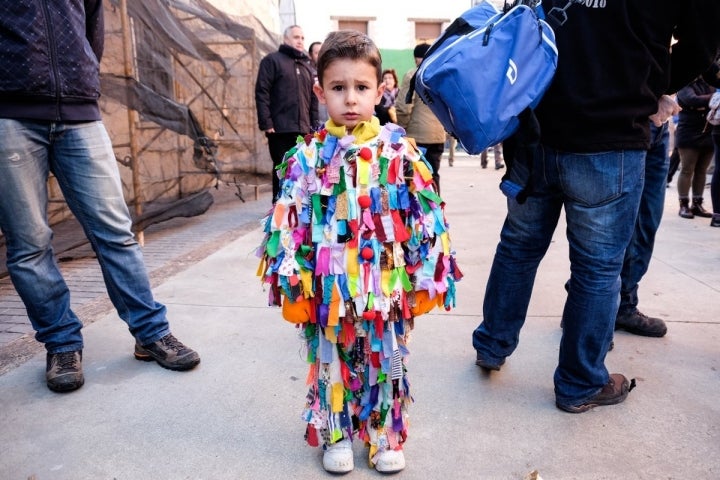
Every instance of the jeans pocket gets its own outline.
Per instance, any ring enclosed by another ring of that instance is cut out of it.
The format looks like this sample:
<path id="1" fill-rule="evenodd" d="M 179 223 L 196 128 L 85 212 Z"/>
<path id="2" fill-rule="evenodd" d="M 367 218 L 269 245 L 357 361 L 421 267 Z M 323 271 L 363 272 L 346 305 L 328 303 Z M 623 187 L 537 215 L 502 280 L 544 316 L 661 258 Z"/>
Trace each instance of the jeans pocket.
<path id="1" fill-rule="evenodd" d="M 623 151 L 606 152 L 589 154 L 575 154 L 565 155 L 559 168 L 561 185 L 565 194 L 580 205 L 591 207 L 600 206 L 611 202 L 621 196 L 623 192 L 624 164 L 627 160 Z"/>

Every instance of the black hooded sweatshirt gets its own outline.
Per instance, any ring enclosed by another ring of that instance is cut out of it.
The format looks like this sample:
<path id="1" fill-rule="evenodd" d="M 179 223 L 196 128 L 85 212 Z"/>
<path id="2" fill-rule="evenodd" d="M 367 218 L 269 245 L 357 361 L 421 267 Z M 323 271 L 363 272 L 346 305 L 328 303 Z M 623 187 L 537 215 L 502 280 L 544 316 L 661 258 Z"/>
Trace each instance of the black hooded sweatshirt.
<path id="1" fill-rule="evenodd" d="M 567 23 L 554 28 L 559 56 L 556 76 L 535 112 L 540 123 L 541 142 L 558 150 L 577 153 L 649 148 L 649 115 L 656 112 L 660 95 L 674 93 L 706 70 L 714 61 L 720 41 L 720 0 L 585 0 L 567 9 Z M 567 3 L 542 0 L 543 7 L 546 12 L 555 6 Z M 673 35 L 678 41 L 670 52 Z"/>

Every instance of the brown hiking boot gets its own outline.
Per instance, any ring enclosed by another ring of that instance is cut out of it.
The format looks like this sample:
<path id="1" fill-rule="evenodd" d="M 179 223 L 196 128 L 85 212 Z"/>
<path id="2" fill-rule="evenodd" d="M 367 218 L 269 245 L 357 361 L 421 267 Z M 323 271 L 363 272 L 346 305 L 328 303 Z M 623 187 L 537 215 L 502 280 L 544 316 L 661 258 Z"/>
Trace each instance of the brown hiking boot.
<path id="1" fill-rule="evenodd" d="M 635 386 L 635 379 L 629 380 L 622 374 L 615 373 L 610 375 L 610 379 L 597 394 L 582 403 L 578 405 L 564 405 L 556 402 L 556 406 L 562 410 L 571 413 L 583 413 L 597 406 L 602 406 L 618 404 L 624 401 L 629 393 Z"/>
<path id="2" fill-rule="evenodd" d="M 82 349 L 76 351 L 53 353 L 48 353 L 46 357 L 46 382 L 49 389 L 55 392 L 67 392 L 79 389 L 84 383 L 84 377 L 82 369 Z"/>
<path id="3" fill-rule="evenodd" d="M 140 345 L 136 342 L 134 354 L 136 359 L 144 361 L 155 361 L 165 368 L 178 371 L 190 370 L 200 363 L 200 358 L 197 352 L 186 346 L 171 334 L 169 334 L 154 342 L 147 345 Z"/>
<path id="4" fill-rule="evenodd" d="M 667 332 L 667 327 L 665 323 L 662 319 L 648 316 L 637 310 L 616 315 L 615 330 L 623 330 L 636 335 L 651 337 L 663 337 Z"/>

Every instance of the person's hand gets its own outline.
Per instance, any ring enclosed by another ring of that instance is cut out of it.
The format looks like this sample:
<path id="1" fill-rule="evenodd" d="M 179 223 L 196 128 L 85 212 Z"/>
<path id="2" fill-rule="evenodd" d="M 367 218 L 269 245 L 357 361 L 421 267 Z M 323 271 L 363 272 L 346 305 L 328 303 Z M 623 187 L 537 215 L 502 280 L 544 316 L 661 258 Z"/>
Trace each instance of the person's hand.
<path id="1" fill-rule="evenodd" d="M 656 127 L 660 127 L 672 116 L 678 114 L 681 110 L 681 108 L 673 97 L 666 95 L 660 97 L 658 104 L 658 108 L 657 112 L 649 117 L 649 118 Z"/>
<path id="2" fill-rule="evenodd" d="M 266 130 L 265 131 L 266 134 L 270 134 L 275 133 L 275 132 L 274 128 L 270 128 Z"/>

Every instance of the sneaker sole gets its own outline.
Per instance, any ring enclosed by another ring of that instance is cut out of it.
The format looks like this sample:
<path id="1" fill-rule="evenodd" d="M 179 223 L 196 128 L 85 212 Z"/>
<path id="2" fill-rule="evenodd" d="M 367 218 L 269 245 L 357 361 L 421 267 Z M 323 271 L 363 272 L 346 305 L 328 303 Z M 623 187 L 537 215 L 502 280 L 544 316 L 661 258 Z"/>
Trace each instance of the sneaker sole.
<path id="1" fill-rule="evenodd" d="M 498 363 L 492 363 L 484 359 L 485 358 L 476 359 L 475 364 L 480 367 L 486 370 L 494 371 L 498 371 L 502 368 L 500 367 L 505 363 L 505 359 L 504 359 Z"/>
<path id="2" fill-rule="evenodd" d="M 606 406 L 618 404 L 624 401 L 628 397 L 629 390 L 626 390 L 622 395 L 614 398 L 607 401 L 596 401 L 584 403 L 580 405 L 576 406 L 564 405 L 556 403 L 557 408 L 569 413 L 583 413 L 596 407 L 601 406 Z"/>
<path id="3" fill-rule="evenodd" d="M 81 379 L 79 382 L 62 384 L 55 385 L 50 383 L 51 382 L 46 382 L 48 388 L 52 391 L 58 393 L 66 393 L 72 391 L 78 390 L 80 388 L 84 385 L 84 379 Z"/>
<path id="4" fill-rule="evenodd" d="M 496 364 L 492 364 L 479 360 L 478 360 L 474 363 L 485 370 L 494 371 L 499 371 L 501 367 L 500 365 Z"/>
<path id="5" fill-rule="evenodd" d="M 637 329 L 633 327 L 628 327 L 620 325 L 620 326 L 616 325 L 615 330 L 622 330 L 635 335 L 656 338 L 660 338 L 666 336 L 667 330 L 663 332 L 657 332 L 640 329 Z"/>
<path id="6" fill-rule="evenodd" d="M 323 464 L 323 469 L 329 473 L 336 474 L 345 474 L 350 472 L 354 470 L 354 464 L 350 464 L 349 466 L 341 466 L 339 467 L 331 466 Z"/>
<path id="7" fill-rule="evenodd" d="M 135 351 L 134 357 L 138 360 L 146 362 L 150 362 L 154 361 L 158 363 L 161 367 L 174 371 L 186 371 L 195 368 L 200 362 L 199 358 L 195 361 L 191 363 L 184 365 L 175 365 L 161 360 L 156 358 L 149 354 L 142 354 Z"/>

